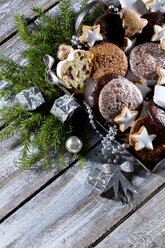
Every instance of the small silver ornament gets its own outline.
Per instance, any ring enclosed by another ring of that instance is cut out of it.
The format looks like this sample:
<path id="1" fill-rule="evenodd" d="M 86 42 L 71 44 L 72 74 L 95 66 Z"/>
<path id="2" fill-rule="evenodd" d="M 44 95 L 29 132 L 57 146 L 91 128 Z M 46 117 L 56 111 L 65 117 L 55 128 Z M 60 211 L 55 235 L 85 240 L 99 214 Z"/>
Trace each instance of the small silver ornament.
<path id="1" fill-rule="evenodd" d="M 81 151 L 83 145 L 81 140 L 76 136 L 73 136 L 69 137 L 66 141 L 65 146 L 68 152 L 72 153 L 76 153 L 80 152 L 80 149 Z"/>
<path id="2" fill-rule="evenodd" d="M 19 93 L 17 94 L 15 98 L 15 102 L 21 104 L 22 106 L 23 107 L 28 110 L 34 110 L 44 103 L 45 101 L 38 87 L 36 86 L 32 87 L 31 87 L 27 89 L 23 90 Z"/>

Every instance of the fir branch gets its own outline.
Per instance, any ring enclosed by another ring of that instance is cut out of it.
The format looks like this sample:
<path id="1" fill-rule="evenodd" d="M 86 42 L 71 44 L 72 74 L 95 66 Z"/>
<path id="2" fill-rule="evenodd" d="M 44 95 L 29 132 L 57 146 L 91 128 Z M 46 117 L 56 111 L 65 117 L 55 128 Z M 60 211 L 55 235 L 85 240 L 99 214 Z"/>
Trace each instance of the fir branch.
<path id="1" fill-rule="evenodd" d="M 72 36 L 74 32 L 75 15 L 75 12 L 73 10 L 72 5 L 70 0 L 62 0 L 58 5 L 59 8 L 58 13 L 58 17 L 60 21 L 61 26 L 64 28 L 64 33 L 66 36 L 66 40 L 70 41 Z"/>
<path id="2" fill-rule="evenodd" d="M 22 15 L 18 14 L 14 17 L 14 22 L 16 26 L 18 33 L 18 34 L 20 38 L 24 43 L 29 45 L 33 48 L 35 49 L 35 46 L 33 44 L 33 37 L 34 39 L 33 35 L 34 35 L 33 33 L 28 26 L 26 21 L 24 19 Z"/>
<path id="3" fill-rule="evenodd" d="M 36 7 L 33 7 L 33 11 L 38 15 L 39 19 L 38 27 L 33 32 L 21 15 L 17 15 L 15 18 L 15 24 L 16 24 L 19 36 L 24 43 L 29 46 L 25 50 L 21 52 L 21 57 L 26 58 L 26 66 L 21 66 L 12 60 L 0 55 L 0 79 L 4 79 L 7 83 L 0 93 L 0 97 L 11 98 L 23 90 L 36 85 L 42 93 L 45 99 L 45 103 L 40 107 L 34 111 L 27 111 L 17 104 L 10 106 L 4 106 L 1 111 L 0 121 L 6 124 L 5 128 L 0 133 L 0 139 L 3 140 L 10 137 L 19 131 L 20 137 L 20 143 L 22 147 L 20 154 L 19 164 L 21 168 L 26 168 L 34 166 L 36 164 L 43 169 L 49 170 L 53 160 L 52 155 L 56 149 L 59 155 L 56 158 L 57 165 L 65 166 L 61 150 L 61 146 L 66 138 L 71 134 L 72 130 L 68 124 L 61 123 L 57 118 L 50 114 L 50 110 L 55 100 L 64 93 L 59 88 L 49 83 L 45 74 L 45 66 L 43 61 L 43 57 L 46 53 L 56 57 L 58 46 L 62 43 L 70 45 L 71 43 L 71 38 L 74 33 L 75 16 L 76 14 L 73 10 L 70 0 L 62 0 L 59 4 L 59 10 L 57 18 L 46 13 L 42 10 Z M 87 0 L 83 0 L 82 5 L 83 9 L 87 3 Z"/>

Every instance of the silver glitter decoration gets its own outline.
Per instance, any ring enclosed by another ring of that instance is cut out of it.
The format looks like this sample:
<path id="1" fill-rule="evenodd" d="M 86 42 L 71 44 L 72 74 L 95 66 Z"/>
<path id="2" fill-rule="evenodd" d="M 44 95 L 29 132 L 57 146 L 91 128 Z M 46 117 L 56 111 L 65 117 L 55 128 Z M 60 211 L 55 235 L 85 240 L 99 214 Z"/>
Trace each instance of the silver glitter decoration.
<path id="1" fill-rule="evenodd" d="M 71 41 L 73 47 L 78 49 L 82 49 L 82 44 L 79 40 L 78 36 L 74 35 L 73 34 Z"/>
<path id="2" fill-rule="evenodd" d="M 90 108 L 89 104 L 87 104 L 84 100 L 83 102 L 84 106 L 85 106 L 88 113 L 88 118 L 89 116 L 90 123 L 92 127 L 96 132 L 96 134 L 97 132 L 102 139 L 103 135 L 98 131 L 100 130 L 97 130 L 94 119 L 94 115 L 93 117 L 91 106 Z"/>
<path id="3" fill-rule="evenodd" d="M 16 102 L 22 105 L 25 109 L 30 110 L 34 110 L 39 107 L 39 106 L 45 102 L 45 101 L 38 87 L 37 86 L 33 86 L 35 87 L 32 87 L 22 91 L 16 95 L 15 99 L 15 103 Z"/>
<path id="4" fill-rule="evenodd" d="M 76 136 L 73 136 L 69 137 L 66 141 L 65 146 L 68 152 L 72 153 L 76 153 L 80 152 L 80 149 L 81 151 L 83 145 L 81 140 Z"/>
<path id="5" fill-rule="evenodd" d="M 103 164 L 102 166 L 102 170 L 96 168 L 89 174 L 88 179 L 88 183 L 90 184 L 97 190 L 101 193 L 104 193 L 111 189 L 113 189 L 114 194 L 116 199 L 119 199 L 121 195 L 121 193 L 119 191 L 119 184 L 120 184 L 125 197 L 126 197 L 126 201 L 129 202 L 129 197 L 128 192 L 129 190 L 132 194 L 133 196 L 135 193 L 137 194 L 136 190 L 134 188 L 130 183 L 127 178 L 123 175 L 121 171 L 128 172 L 132 172 L 134 171 L 133 167 L 128 164 L 120 165 L 122 166 L 117 166 L 113 164 Z"/>
<path id="6" fill-rule="evenodd" d="M 119 9 L 113 5 L 109 5 L 108 7 L 109 11 L 115 13 L 119 13 Z"/>
<path id="7" fill-rule="evenodd" d="M 50 112 L 63 122 L 64 122 L 70 118 L 78 107 L 79 107 L 78 103 L 73 99 L 73 96 L 68 96 L 66 93 L 65 95 L 57 99 L 56 99 Z"/>
<path id="8" fill-rule="evenodd" d="M 123 198 L 121 199 L 129 203 L 128 190 L 133 193 L 132 194 L 136 193 L 136 192 L 132 185 L 122 173 L 121 170 L 127 173 L 131 173 L 135 170 L 133 164 L 134 160 L 132 156 L 125 150 L 130 145 L 125 144 L 121 144 L 116 141 L 115 137 L 117 134 L 117 125 L 111 126 L 109 124 L 109 128 L 108 132 L 101 142 L 102 144 L 102 149 L 101 151 L 104 158 L 107 163 L 102 165 L 102 170 L 96 168 L 89 174 L 88 179 L 88 183 L 94 186 L 98 191 L 102 193 L 107 191 L 113 188 L 114 194 L 116 199 Z M 102 136 L 96 127 L 93 116 L 91 107 L 84 101 L 85 106 L 89 115 L 90 122 L 94 130 Z M 119 190 L 119 183 L 121 186 L 124 194 L 126 198 L 126 201 L 122 196 Z"/>
<path id="9" fill-rule="evenodd" d="M 49 82 L 52 84 L 58 85 L 59 84 L 59 80 L 56 74 L 55 63 L 55 59 L 51 56 L 47 54 L 46 54 L 43 59 L 44 62 L 47 67 L 45 71 Z"/>

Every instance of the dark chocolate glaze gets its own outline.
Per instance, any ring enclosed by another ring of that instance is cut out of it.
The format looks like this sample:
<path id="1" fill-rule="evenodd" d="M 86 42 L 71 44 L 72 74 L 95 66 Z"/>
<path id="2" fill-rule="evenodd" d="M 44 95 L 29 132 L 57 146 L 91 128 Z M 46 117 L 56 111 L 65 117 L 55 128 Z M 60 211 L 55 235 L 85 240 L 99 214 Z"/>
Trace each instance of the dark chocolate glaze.
<path id="1" fill-rule="evenodd" d="M 148 13 L 142 16 L 142 18 L 144 18 L 148 20 L 148 24 L 143 29 L 142 33 L 138 35 L 137 34 L 137 38 L 136 45 L 147 42 L 150 42 L 152 37 L 154 33 L 154 31 L 153 26 L 156 25 L 160 25 L 160 26 L 164 24 L 165 22 L 165 13 L 157 12 L 152 12 Z"/>
<path id="2" fill-rule="evenodd" d="M 103 87 L 112 80 L 116 78 L 123 77 L 117 74 L 110 73 L 108 74 L 107 74 L 101 77 L 98 81 L 93 87 L 89 97 L 90 103 L 92 108 L 97 109 L 99 109 L 98 103 L 99 95 Z"/>
<path id="3" fill-rule="evenodd" d="M 123 27 L 122 26 L 122 20 L 121 20 L 119 15 L 114 13 L 106 13 L 100 17 L 95 21 L 95 25 L 100 25 L 100 31 L 103 37 L 103 41 L 101 42 L 110 42 L 115 44 L 119 46 L 120 48 L 123 44 L 123 41 L 125 33 L 125 31 Z"/>
<path id="4" fill-rule="evenodd" d="M 159 107 L 159 106 L 155 104 L 153 100 L 150 100 L 147 105 L 146 107 L 147 111 L 148 114 L 151 119 L 156 126 L 162 130 L 163 129 L 164 131 L 165 125 L 165 110 Z"/>

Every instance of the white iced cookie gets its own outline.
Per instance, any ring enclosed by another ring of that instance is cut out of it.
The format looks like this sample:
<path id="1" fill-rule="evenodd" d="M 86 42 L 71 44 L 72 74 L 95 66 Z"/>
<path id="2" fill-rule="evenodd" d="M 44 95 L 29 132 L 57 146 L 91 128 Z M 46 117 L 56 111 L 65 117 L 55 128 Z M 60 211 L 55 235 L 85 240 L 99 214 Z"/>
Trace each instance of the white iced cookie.
<path id="1" fill-rule="evenodd" d="M 136 38 L 134 39 L 129 39 L 128 37 L 124 37 L 123 44 L 122 48 L 126 54 L 130 53 L 130 52 L 133 48 L 134 47 L 136 42 Z"/>
<path id="2" fill-rule="evenodd" d="M 154 135 L 156 134 L 149 135 L 147 130 L 143 125 L 138 132 L 132 135 L 132 137 L 135 142 L 135 150 L 138 151 L 144 149 L 142 148 L 146 148 L 150 150 L 153 150 L 153 146 L 152 142 L 156 137 L 158 135 Z"/>
<path id="3" fill-rule="evenodd" d="M 119 128 L 121 132 L 124 132 L 127 128 L 132 127 L 133 124 L 136 117 L 137 117 L 138 113 L 138 111 L 132 111 L 130 110 L 126 107 L 124 107 L 120 115 L 115 118 L 114 120 L 118 125 L 119 123 Z"/>
<path id="4" fill-rule="evenodd" d="M 94 42 L 99 41 L 103 40 L 103 36 L 100 33 L 100 25 L 89 26 L 85 26 L 84 24 L 83 29 L 83 34 L 79 37 L 79 41 L 83 43 L 86 42 L 87 42 L 90 47 L 91 47 L 96 43 Z"/>
<path id="5" fill-rule="evenodd" d="M 156 104 L 161 107 L 165 109 L 165 87 L 160 85 L 156 85 L 154 91 L 154 95 L 153 99 Z"/>
<path id="6" fill-rule="evenodd" d="M 161 85 L 165 85 L 165 69 L 163 68 L 159 68 L 158 67 L 157 72 L 159 76 L 157 83 L 157 84 Z"/>
<path id="7" fill-rule="evenodd" d="M 159 11 L 164 13 L 165 11 L 165 0 L 142 0 L 142 1 L 146 6 L 148 10 L 149 8 L 149 11 L 154 12 L 155 12 Z"/>
<path id="8" fill-rule="evenodd" d="M 160 41 L 160 45 L 158 45 L 158 47 L 164 50 L 165 50 L 165 24 L 161 25 L 163 26 L 155 25 L 154 26 L 154 35 L 152 37 L 151 41 Z"/>
<path id="9" fill-rule="evenodd" d="M 92 68 L 92 66 L 93 54 L 88 51 L 80 50 L 74 50 L 74 51 L 70 53 L 67 59 L 63 61 L 60 61 L 57 66 L 57 75 L 63 82 L 66 87 L 72 89 L 75 93 L 80 94 L 82 94 L 85 90 L 86 83 L 85 82 L 86 79 L 89 78 Z"/>

